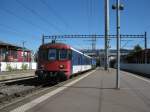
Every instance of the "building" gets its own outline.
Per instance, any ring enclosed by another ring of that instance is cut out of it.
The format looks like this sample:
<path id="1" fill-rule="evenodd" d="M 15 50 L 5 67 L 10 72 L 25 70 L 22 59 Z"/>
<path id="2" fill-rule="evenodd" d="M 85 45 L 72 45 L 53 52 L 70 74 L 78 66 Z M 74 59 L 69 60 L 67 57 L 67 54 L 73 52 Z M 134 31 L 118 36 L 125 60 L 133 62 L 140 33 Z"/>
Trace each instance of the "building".
<path id="1" fill-rule="evenodd" d="M 97 60 L 97 62 L 98 66 L 104 66 L 105 64 L 105 50 L 103 49 L 89 50 L 85 49 L 80 51 L 82 51 L 82 52 L 88 55 L 96 58 Z M 109 60 L 110 64 L 109 62 L 110 66 L 114 66 L 112 65 L 116 62 L 114 62 L 117 56 L 117 50 L 113 49 L 109 49 Z M 126 49 L 121 49 L 120 51 L 120 55 L 123 56 L 125 56 L 132 52 L 134 50 Z"/>
<path id="2" fill-rule="evenodd" d="M 19 46 L 12 44 L 7 43 L 0 41 L 0 62 L 31 62 L 31 51 L 29 49 L 23 48 Z"/>
<path id="3" fill-rule="evenodd" d="M 149 65 L 150 61 L 150 49 L 145 49 L 147 50 L 142 50 L 137 52 L 133 52 L 128 55 L 122 57 L 123 62 L 126 63 L 132 63 L 143 64 L 148 63 Z"/>

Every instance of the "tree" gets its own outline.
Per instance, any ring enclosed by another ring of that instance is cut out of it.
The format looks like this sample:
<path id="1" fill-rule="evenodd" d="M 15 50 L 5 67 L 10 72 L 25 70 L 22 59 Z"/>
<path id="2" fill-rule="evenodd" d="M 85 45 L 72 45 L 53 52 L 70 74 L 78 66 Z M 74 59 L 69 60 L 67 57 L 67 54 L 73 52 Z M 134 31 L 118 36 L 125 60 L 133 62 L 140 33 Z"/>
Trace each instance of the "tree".
<path id="1" fill-rule="evenodd" d="M 129 63 L 134 63 L 138 52 L 139 52 L 143 49 L 142 48 L 138 43 L 136 46 L 135 44 L 133 51 L 128 54 L 124 60 L 128 62 Z"/>
<path id="2" fill-rule="evenodd" d="M 142 50 L 142 48 L 138 43 L 135 47 L 134 45 L 134 50 L 132 51 L 137 52 L 138 52 Z"/>

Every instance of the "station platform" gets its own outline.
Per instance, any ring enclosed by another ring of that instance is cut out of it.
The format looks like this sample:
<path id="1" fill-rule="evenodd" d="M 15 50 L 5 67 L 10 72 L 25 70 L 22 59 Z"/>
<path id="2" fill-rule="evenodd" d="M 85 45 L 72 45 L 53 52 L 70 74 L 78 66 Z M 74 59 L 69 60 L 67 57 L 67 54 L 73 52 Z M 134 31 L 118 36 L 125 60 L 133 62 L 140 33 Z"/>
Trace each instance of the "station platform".
<path id="1" fill-rule="evenodd" d="M 150 112 L 150 80 L 135 75 L 127 72 L 121 71 L 121 74 L 120 89 L 116 89 L 116 70 L 112 69 L 109 72 L 104 70 L 100 68 L 99 68 L 87 74 L 83 75 L 81 79 L 75 82 L 70 82 L 71 84 L 64 85 L 59 87 L 55 90 L 51 91 L 48 93 L 23 105 L 18 107 L 11 111 L 12 112 Z"/>
<path id="2" fill-rule="evenodd" d="M 26 70 L 24 71 L 19 71 L 5 72 L 0 72 L 0 81 L 13 80 L 21 78 L 31 77 L 34 76 L 35 72 L 34 74 L 35 70 Z"/>

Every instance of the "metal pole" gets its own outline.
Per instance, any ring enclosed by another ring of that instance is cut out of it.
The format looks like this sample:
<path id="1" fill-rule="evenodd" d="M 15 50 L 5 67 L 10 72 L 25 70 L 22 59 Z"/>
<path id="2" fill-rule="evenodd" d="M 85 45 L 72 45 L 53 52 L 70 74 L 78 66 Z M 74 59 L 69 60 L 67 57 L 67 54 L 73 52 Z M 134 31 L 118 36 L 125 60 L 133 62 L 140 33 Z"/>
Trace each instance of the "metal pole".
<path id="1" fill-rule="evenodd" d="M 108 46 L 109 34 L 109 0 L 105 0 L 105 70 L 108 70 L 109 64 L 108 50 L 109 44 Z"/>
<path id="2" fill-rule="evenodd" d="M 145 43 L 145 64 L 147 64 L 147 33 L 146 31 L 144 35 Z"/>
<path id="3" fill-rule="evenodd" d="M 25 46 L 24 48 L 25 41 L 22 42 L 23 46 L 23 64 L 25 62 L 24 55 Z"/>
<path id="4" fill-rule="evenodd" d="M 44 43 L 44 33 L 42 36 L 42 46 Z"/>
<path id="5" fill-rule="evenodd" d="M 116 0 L 116 10 L 117 22 L 116 20 L 117 24 L 117 71 L 116 84 L 116 88 L 119 89 L 120 87 L 120 0 Z"/>

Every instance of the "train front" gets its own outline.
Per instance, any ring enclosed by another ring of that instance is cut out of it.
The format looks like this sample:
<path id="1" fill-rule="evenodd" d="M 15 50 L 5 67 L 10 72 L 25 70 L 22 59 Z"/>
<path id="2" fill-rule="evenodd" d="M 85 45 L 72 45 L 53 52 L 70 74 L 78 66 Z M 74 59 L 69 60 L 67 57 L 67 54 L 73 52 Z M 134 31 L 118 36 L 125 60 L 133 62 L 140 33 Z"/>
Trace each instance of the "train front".
<path id="1" fill-rule="evenodd" d="M 40 46 L 38 54 L 38 66 L 36 72 L 35 72 L 38 77 L 42 79 L 47 79 L 51 78 L 60 79 L 60 78 L 67 79 L 70 77 L 71 71 L 71 53 L 70 46 L 66 45 L 67 44 L 57 43 L 48 43 L 50 44 L 45 44 Z"/>

